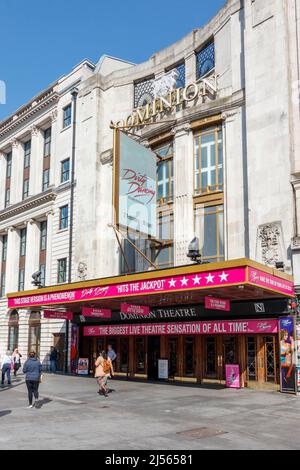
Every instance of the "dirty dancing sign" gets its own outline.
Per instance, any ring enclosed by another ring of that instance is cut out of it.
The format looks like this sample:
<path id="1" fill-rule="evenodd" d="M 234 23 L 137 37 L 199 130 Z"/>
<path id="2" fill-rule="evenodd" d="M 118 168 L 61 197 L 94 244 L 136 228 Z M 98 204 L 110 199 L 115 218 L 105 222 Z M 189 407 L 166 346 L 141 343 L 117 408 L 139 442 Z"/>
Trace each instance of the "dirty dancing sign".
<path id="1" fill-rule="evenodd" d="M 116 224 L 120 226 L 134 230 L 156 238 L 156 158 L 155 154 L 120 131 L 116 131 L 114 152 L 115 174 L 114 202 L 116 217 Z"/>

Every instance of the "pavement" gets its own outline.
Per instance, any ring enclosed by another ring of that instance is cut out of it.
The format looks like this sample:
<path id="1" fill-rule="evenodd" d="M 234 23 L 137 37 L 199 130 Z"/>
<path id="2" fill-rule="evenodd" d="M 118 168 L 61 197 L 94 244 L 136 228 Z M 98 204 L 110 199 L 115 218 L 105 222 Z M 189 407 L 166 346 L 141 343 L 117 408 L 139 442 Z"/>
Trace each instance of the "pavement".
<path id="1" fill-rule="evenodd" d="M 217 386 L 179 386 L 171 384 L 144 383 L 115 379 L 110 381 L 111 392 L 108 398 L 97 394 L 97 383 L 93 378 L 51 374 L 44 374 L 45 380 L 40 386 L 40 407 L 28 409 L 26 386 L 22 375 L 13 380 L 11 387 L 0 387 L 0 449 L 47 449 L 51 450 L 66 449 L 91 450 L 205 450 L 272 449 L 277 450 L 300 449 L 300 397 L 280 393 L 276 391 L 261 391 L 246 389 L 237 390 L 224 388 Z"/>

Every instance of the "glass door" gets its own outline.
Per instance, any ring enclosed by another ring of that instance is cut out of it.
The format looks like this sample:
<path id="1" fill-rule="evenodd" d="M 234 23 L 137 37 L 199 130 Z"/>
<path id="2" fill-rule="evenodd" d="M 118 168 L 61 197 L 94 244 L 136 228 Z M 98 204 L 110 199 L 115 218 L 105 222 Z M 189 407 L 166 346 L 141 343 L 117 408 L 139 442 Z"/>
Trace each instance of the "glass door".
<path id="1" fill-rule="evenodd" d="M 257 379 L 257 354 L 256 337 L 254 336 L 249 336 L 248 335 L 246 344 L 247 348 L 247 380 L 250 381 L 256 381 Z"/>
<path id="2" fill-rule="evenodd" d="M 216 361 L 216 338 L 212 336 L 205 338 L 205 377 L 208 378 L 216 378 L 217 374 Z"/>

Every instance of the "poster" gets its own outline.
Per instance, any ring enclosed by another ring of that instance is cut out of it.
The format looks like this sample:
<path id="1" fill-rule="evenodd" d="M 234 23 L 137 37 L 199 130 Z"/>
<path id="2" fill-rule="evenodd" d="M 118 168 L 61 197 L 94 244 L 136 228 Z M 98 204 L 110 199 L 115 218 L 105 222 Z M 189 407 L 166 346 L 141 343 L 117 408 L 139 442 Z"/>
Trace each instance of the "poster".
<path id="1" fill-rule="evenodd" d="M 161 379 L 168 379 L 168 359 L 159 359 L 158 362 L 158 378 Z"/>
<path id="2" fill-rule="evenodd" d="M 294 317 L 284 317 L 279 319 L 279 331 L 280 353 L 280 388 L 281 392 L 290 393 L 296 393 L 296 382 L 295 349 L 294 326 Z"/>
<path id="3" fill-rule="evenodd" d="M 225 366 L 226 380 L 226 387 L 231 388 L 240 388 L 240 376 L 239 365 L 237 364 L 226 364 Z"/>
<path id="4" fill-rule="evenodd" d="M 88 375 L 89 371 L 89 359 L 87 358 L 79 358 L 78 361 L 78 375 Z"/>
<path id="5" fill-rule="evenodd" d="M 122 132 L 116 131 L 115 154 L 114 198 L 115 215 L 116 224 L 156 238 L 156 155 L 150 150 L 135 141 Z"/>

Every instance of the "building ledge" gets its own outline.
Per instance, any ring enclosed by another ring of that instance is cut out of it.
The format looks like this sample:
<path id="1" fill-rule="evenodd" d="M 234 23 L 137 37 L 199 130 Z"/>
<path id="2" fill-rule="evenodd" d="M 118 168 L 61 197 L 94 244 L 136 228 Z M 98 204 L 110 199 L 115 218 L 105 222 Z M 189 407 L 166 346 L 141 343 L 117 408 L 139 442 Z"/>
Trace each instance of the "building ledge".
<path id="1" fill-rule="evenodd" d="M 0 211 L 0 222 L 3 222 L 21 213 L 36 207 L 40 206 L 56 199 L 58 193 L 52 188 L 37 195 L 30 197 L 25 200 L 10 206 Z"/>

